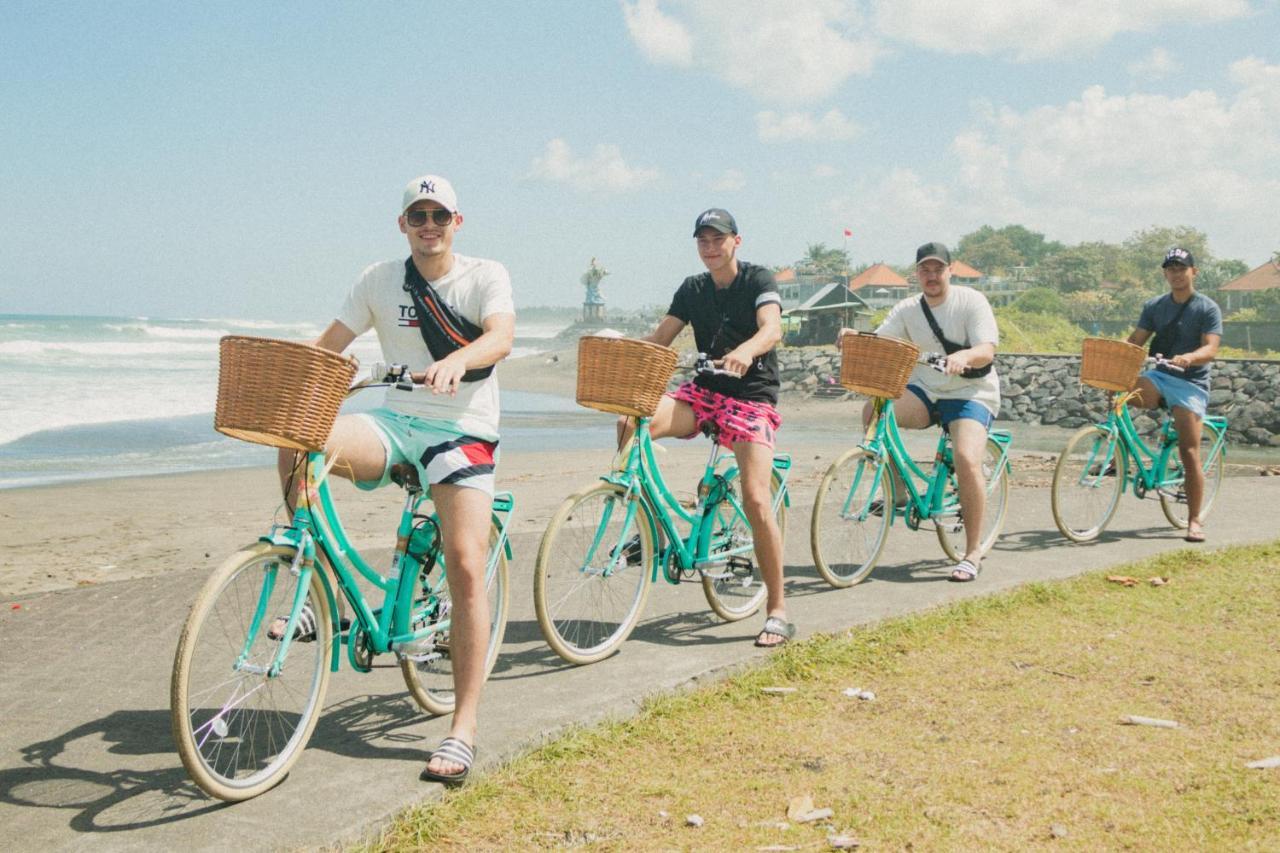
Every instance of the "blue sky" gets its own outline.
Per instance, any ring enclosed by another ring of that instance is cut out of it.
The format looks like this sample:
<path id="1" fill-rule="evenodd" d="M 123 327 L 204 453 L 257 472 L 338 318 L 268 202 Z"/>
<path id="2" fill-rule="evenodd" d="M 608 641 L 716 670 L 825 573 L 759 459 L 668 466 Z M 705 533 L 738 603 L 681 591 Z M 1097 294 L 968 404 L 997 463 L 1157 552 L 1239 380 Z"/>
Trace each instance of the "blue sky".
<path id="1" fill-rule="evenodd" d="M 511 272 L 518 305 L 580 303 L 580 275 L 594 255 L 610 272 L 602 292 L 613 305 L 665 304 L 683 276 L 700 269 L 689 232 L 698 211 L 719 204 L 736 214 L 744 237 L 742 258 L 772 265 L 792 262 L 814 241 L 839 246 L 846 226 L 853 260 L 903 262 L 926 239 L 953 240 L 981 225 L 1020 223 L 1064 242 L 1118 240 L 1151 225 L 1190 225 L 1207 231 L 1214 254 L 1259 264 L 1280 248 L 1280 4 L 1273 0 L 1004 0 L 889 0 L 564 2 L 407 3 L 14 3 L 6 5 L 0 48 L 0 312 L 327 319 L 364 265 L 406 252 L 395 222 L 402 186 L 425 171 L 451 178 L 466 220 L 454 249 L 503 261 Z"/>

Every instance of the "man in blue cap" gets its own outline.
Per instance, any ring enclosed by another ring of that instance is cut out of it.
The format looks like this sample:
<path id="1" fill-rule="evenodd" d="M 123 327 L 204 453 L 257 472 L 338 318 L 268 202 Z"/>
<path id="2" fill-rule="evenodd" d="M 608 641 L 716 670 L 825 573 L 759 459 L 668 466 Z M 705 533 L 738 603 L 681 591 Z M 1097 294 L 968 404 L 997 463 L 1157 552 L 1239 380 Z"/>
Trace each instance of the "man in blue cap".
<path id="1" fill-rule="evenodd" d="M 1173 247 L 1166 253 L 1162 265 L 1163 274 L 1170 288 L 1169 292 L 1147 300 L 1128 342 L 1141 346 L 1150 340 L 1150 353 L 1168 358 L 1181 372 L 1162 366 L 1143 373 L 1137 383 L 1138 396 L 1130 403 L 1143 408 L 1154 408 L 1163 404 L 1171 409 L 1179 440 L 1179 454 L 1184 470 L 1189 523 L 1185 539 L 1189 542 L 1204 542 L 1205 535 L 1200 516 L 1205 482 L 1200 453 L 1202 426 L 1209 399 L 1210 363 L 1216 358 L 1223 330 L 1221 311 L 1215 301 L 1195 291 L 1194 282 L 1198 272 L 1192 252 L 1182 247 Z"/>

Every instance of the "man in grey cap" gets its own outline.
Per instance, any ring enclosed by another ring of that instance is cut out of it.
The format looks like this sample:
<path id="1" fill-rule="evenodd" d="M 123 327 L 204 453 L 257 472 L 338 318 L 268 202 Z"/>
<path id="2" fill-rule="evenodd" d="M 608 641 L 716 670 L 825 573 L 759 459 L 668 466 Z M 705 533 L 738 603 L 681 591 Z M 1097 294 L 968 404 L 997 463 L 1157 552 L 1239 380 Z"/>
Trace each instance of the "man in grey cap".
<path id="1" fill-rule="evenodd" d="M 1213 300 L 1197 292 L 1194 287 L 1197 271 L 1193 254 L 1185 248 L 1172 247 L 1166 253 L 1161 267 L 1170 292 L 1147 300 L 1128 342 L 1141 346 L 1150 340 L 1150 353 L 1167 357 L 1175 366 L 1173 370 L 1162 366 L 1142 374 L 1137 385 L 1138 396 L 1130 401 L 1132 405 L 1150 409 L 1163 404 L 1170 408 L 1179 440 L 1179 454 L 1184 470 L 1188 515 L 1187 542 L 1205 542 L 1201 513 L 1205 480 L 1200 453 L 1203 419 L 1206 414 L 1209 396 L 1210 363 L 1216 358 L 1223 330 L 1221 311 Z"/>
<path id="2" fill-rule="evenodd" d="M 454 254 L 452 240 L 464 222 L 452 185 L 439 175 L 424 175 L 411 181 L 404 190 L 397 223 L 408 242 L 410 257 L 372 264 L 352 286 L 336 318 L 314 343 L 339 354 L 364 332 L 374 329 L 387 362 L 408 365 L 420 387 L 412 391 L 389 388 L 382 408 L 338 417 L 325 449 L 335 463 L 333 473 L 353 480 L 360 489 L 375 489 L 391 482 L 393 473 L 410 472 L 430 493 L 439 520 L 452 608 L 447 647 L 454 679 L 455 707 L 449 734 L 430 757 L 422 778 L 449 783 L 464 781 L 473 762 L 478 708 L 489 638 L 489 609 L 484 579 L 498 441 L 499 403 L 497 377 L 492 367 L 508 355 L 513 343 L 515 317 L 509 274 L 499 262 Z M 291 507 L 299 477 L 297 454 L 282 450 L 278 465 Z M 279 618 L 271 631 L 283 632 Z"/>
<path id="3" fill-rule="evenodd" d="M 945 374 L 925 365 L 915 366 L 905 393 L 893 403 L 899 428 L 922 429 L 938 423 L 950 434 L 967 549 L 962 560 L 953 567 L 949 579 L 959 582 L 973 581 L 980 574 L 982 556 L 981 537 L 986 495 L 983 468 L 988 432 L 1000 406 L 999 380 L 993 365 L 999 334 L 992 309 L 982 293 L 971 288 L 951 284 L 951 255 L 946 245 L 933 241 L 917 248 L 915 269 L 923 295 L 903 298 L 890 311 L 876 333 L 911 341 L 927 352 L 941 350 L 946 353 Z M 905 506 L 907 490 L 894 473 L 894 494 L 898 507 Z M 864 425 L 870 420 L 871 408 L 869 403 L 862 412 Z M 840 335 L 855 333 L 843 328 Z"/>

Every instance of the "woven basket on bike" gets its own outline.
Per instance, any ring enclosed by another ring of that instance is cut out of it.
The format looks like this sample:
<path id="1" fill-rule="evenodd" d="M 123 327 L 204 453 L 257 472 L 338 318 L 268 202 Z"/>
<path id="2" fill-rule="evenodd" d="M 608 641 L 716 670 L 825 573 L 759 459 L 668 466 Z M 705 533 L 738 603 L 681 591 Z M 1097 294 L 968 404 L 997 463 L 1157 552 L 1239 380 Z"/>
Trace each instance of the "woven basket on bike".
<path id="1" fill-rule="evenodd" d="M 848 390 L 874 397 L 895 399 L 903 394 L 920 353 L 919 348 L 912 343 L 895 338 L 867 333 L 845 335 L 841 340 L 841 357 L 840 384 Z"/>
<path id="2" fill-rule="evenodd" d="M 1080 379 L 1084 383 L 1103 390 L 1115 392 L 1127 392 L 1134 388 L 1146 354 L 1142 348 L 1123 341 L 1099 338 L 1086 338 L 1083 342 Z"/>
<path id="3" fill-rule="evenodd" d="M 307 344 L 247 336 L 226 336 L 220 339 L 219 379 L 214 427 L 218 432 L 249 442 L 295 450 L 319 451 L 323 448 L 358 367 L 357 360 Z"/>
<path id="4" fill-rule="evenodd" d="M 579 338 L 577 388 L 576 397 L 578 404 L 606 412 L 639 417 L 652 417 L 676 367 L 677 355 L 673 349 L 648 342 L 631 339 L 593 336 Z"/>

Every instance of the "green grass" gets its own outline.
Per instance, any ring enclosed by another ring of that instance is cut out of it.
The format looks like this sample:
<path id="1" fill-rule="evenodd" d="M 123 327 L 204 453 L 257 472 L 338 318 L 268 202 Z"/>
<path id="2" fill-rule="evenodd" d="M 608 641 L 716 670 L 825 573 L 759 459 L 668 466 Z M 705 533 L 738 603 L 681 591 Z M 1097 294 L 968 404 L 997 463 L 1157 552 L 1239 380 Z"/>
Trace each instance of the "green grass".
<path id="1" fill-rule="evenodd" d="M 771 846 L 824 849 L 829 832 L 853 835 L 867 848 L 886 849 L 1277 849 L 1280 845 L 1280 770 L 1246 770 L 1246 762 L 1279 754 L 1280 544 L 1217 551 L 1183 550 L 1109 572 L 1171 579 L 1166 586 L 1120 587 L 1099 574 L 1042 584 L 791 645 L 760 665 L 718 684 L 651 700 L 635 718 L 572 731 L 435 802 L 407 812 L 385 833 L 372 849 L 492 849 L 582 847 L 593 849 L 753 849 Z M 789 799 L 804 794 L 835 813 L 830 823 L 782 826 Z M 1176 730 L 1118 724 L 1125 714 L 1177 720 Z M 870 703 L 840 695 L 849 685 L 876 691 Z M 762 686 L 797 687 L 788 695 L 764 695 Z M 683 825 L 691 812 L 706 819 L 701 829 Z"/>

